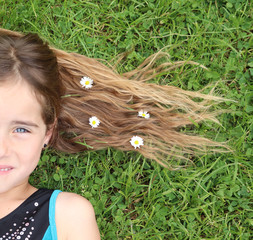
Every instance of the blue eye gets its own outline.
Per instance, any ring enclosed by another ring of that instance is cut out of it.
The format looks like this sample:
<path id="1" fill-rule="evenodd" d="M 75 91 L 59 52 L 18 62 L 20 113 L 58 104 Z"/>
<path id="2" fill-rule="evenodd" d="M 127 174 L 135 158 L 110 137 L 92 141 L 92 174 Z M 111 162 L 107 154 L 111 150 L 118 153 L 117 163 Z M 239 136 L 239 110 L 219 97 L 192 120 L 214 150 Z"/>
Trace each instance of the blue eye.
<path id="1" fill-rule="evenodd" d="M 14 132 L 21 133 L 25 133 L 30 132 L 26 129 L 24 128 L 17 128 L 17 130 L 16 128 Z"/>

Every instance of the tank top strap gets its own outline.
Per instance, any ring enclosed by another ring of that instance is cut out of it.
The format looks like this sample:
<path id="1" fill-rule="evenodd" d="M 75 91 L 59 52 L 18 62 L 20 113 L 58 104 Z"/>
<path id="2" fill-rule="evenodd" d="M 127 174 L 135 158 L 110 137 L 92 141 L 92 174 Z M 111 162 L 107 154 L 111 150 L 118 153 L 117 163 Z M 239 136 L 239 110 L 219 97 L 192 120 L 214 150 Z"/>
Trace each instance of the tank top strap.
<path id="1" fill-rule="evenodd" d="M 54 191 L 51 196 L 49 204 L 49 224 L 50 224 L 52 240 L 57 240 L 57 232 L 55 218 L 55 209 L 56 201 L 58 194 L 62 191 L 58 190 L 54 190 Z"/>

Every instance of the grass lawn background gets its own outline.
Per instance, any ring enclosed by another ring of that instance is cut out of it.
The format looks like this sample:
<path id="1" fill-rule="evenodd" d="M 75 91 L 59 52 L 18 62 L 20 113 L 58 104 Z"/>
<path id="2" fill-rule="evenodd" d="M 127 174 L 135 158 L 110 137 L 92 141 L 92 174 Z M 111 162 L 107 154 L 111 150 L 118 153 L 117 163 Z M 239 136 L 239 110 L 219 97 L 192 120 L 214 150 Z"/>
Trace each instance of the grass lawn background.
<path id="1" fill-rule="evenodd" d="M 218 116 L 221 124 L 205 123 L 186 129 L 190 133 L 202 135 L 218 141 L 227 141 L 235 152 L 223 154 L 207 154 L 194 159 L 195 165 L 183 170 L 171 171 L 133 152 L 121 152 L 111 148 L 100 151 L 71 155 L 58 153 L 50 150 L 44 152 L 38 167 L 32 176 L 31 181 L 35 186 L 59 189 L 78 193 L 90 200 L 95 209 L 102 239 L 221 239 L 238 239 L 245 240 L 253 237 L 252 189 L 253 129 L 253 49 L 253 5 L 251 1 L 243 0 L 217 0 L 213 1 L 195 0 L 157 0 L 131 1 L 127 0 L 81 1 L 45 1 L 0 1 L 0 27 L 23 32 L 35 32 L 58 48 L 79 53 L 109 61 L 121 53 L 129 52 L 119 67 L 120 72 L 131 70 L 138 66 L 146 57 L 162 49 L 171 55 L 170 61 L 192 60 L 208 67 L 208 71 L 197 66 L 185 65 L 153 80 L 159 84 L 169 84 L 185 89 L 196 91 L 208 86 L 206 92 L 216 85 L 215 94 L 237 101 L 220 104 L 217 109 L 229 109 L 233 111 Z"/>

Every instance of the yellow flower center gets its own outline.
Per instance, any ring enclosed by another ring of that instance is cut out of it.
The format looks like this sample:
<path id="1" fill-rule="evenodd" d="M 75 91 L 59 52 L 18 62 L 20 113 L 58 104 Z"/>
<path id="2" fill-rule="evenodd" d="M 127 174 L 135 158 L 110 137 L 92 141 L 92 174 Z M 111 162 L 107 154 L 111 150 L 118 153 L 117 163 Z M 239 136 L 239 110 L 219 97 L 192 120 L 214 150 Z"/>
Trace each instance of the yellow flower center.
<path id="1" fill-rule="evenodd" d="M 94 119 L 92 122 L 92 125 L 95 125 L 96 123 L 96 121 Z"/>
<path id="2" fill-rule="evenodd" d="M 144 117 L 147 115 L 144 113 L 141 115 Z"/>
<path id="3" fill-rule="evenodd" d="M 137 141 L 136 139 L 134 142 L 135 145 L 138 145 L 139 143 L 138 139 Z"/>
<path id="4" fill-rule="evenodd" d="M 85 85 L 89 85 L 90 82 L 89 81 L 85 81 Z"/>

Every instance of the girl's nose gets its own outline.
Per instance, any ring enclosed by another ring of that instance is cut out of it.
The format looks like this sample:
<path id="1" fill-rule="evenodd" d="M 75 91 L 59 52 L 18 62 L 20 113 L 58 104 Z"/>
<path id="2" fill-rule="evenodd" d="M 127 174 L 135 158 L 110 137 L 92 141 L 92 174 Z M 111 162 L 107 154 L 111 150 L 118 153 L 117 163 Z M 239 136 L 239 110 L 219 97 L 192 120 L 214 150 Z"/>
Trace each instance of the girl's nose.
<path id="1" fill-rule="evenodd" d="M 6 156 L 6 155 L 8 151 L 8 144 L 6 139 L 5 138 L 0 136 L 0 159 L 5 156 Z"/>

